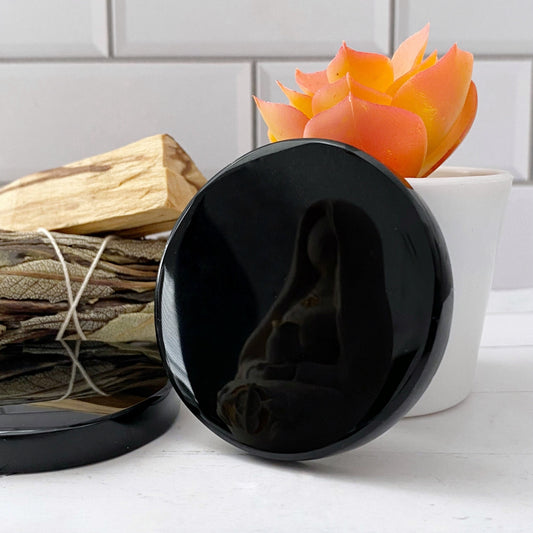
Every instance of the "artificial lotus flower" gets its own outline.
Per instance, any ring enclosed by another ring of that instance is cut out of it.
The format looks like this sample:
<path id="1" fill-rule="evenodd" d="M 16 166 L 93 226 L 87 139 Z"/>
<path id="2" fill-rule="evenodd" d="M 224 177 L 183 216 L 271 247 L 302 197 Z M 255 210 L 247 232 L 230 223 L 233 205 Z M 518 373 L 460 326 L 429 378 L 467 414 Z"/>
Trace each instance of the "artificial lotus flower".
<path id="1" fill-rule="evenodd" d="M 428 175 L 447 159 L 467 134 L 474 120 L 477 109 L 477 88 L 471 80 L 473 56 L 455 45 L 438 60 L 436 50 L 424 59 L 429 33 L 429 23 L 424 28 L 407 39 L 399 46 L 391 59 L 381 54 L 359 52 L 350 48 L 344 43 L 325 70 L 312 73 L 304 73 L 297 69 L 295 79 L 302 92 L 292 90 L 277 82 L 289 101 L 289 105 L 267 102 L 254 97 L 257 106 L 269 129 L 269 139 L 273 142 L 287 139 L 307 137 L 332 139 L 352 145 L 366 152 L 384 164 L 399 177 L 423 177 Z"/>

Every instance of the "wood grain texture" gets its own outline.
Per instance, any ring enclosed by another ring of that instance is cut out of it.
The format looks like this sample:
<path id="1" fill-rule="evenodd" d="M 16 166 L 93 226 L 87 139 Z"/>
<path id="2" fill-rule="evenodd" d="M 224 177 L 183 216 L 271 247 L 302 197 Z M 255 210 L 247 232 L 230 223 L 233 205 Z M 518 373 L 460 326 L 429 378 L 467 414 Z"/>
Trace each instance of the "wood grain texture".
<path id="1" fill-rule="evenodd" d="M 132 238 L 170 229 L 190 200 L 206 180 L 191 159 L 172 137 L 165 135 L 157 135 L 140 140 L 121 148 L 60 167 L 26 176 L 0 188 L 0 228 L 19 231 L 32 230 L 42 227 L 67 233 L 87 234 L 98 233 L 125 233 Z"/>

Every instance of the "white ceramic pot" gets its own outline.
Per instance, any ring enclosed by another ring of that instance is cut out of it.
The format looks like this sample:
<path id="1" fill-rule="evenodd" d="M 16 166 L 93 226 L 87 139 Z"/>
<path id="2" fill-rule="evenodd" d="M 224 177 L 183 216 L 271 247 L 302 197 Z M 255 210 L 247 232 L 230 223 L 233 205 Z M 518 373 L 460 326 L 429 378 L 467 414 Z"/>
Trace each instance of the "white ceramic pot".
<path id="1" fill-rule="evenodd" d="M 486 308 L 491 287 L 496 250 L 505 209 L 512 182 L 512 176 L 505 171 L 456 167 L 443 167 L 427 178 L 409 178 L 408 182 L 428 206 L 441 228 L 448 250 L 452 269 L 454 293 L 453 313 L 449 340 L 440 366 L 426 391 L 407 416 L 416 416 L 440 411 L 456 405 L 468 396 L 472 388 Z"/>

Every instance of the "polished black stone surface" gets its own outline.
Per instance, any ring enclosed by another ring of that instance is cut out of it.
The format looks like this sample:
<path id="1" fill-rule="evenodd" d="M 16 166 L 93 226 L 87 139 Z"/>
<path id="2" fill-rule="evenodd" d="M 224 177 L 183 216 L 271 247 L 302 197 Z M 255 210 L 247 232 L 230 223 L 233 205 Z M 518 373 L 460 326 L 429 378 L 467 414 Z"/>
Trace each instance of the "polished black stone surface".
<path id="1" fill-rule="evenodd" d="M 162 366 L 156 346 L 142 343 L 116 344 L 111 345 L 97 342 L 66 343 L 40 341 L 0 346 L 0 474 L 26 473 L 60 469 L 96 462 L 126 453 L 154 439 L 170 427 L 177 414 L 179 406 Z"/>
<path id="2" fill-rule="evenodd" d="M 385 431 L 418 400 L 437 368 L 448 338 L 452 305 L 451 273 L 445 245 L 434 219 L 412 190 L 363 152 L 334 142 L 321 140 L 296 140 L 271 144 L 251 152 L 220 172 L 197 194 L 173 230 L 160 269 L 156 302 L 156 326 L 163 359 L 178 393 L 195 415 L 218 435 L 241 448 L 266 458 L 292 460 L 311 459 L 363 444 Z"/>

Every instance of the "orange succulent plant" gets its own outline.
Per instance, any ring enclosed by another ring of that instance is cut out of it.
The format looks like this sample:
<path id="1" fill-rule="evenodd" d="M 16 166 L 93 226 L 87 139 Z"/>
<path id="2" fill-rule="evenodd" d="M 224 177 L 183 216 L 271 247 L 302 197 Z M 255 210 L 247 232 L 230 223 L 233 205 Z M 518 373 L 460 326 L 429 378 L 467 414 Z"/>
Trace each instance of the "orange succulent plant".
<path id="1" fill-rule="evenodd" d="M 344 43 L 325 70 L 312 73 L 304 73 L 297 69 L 295 79 L 302 92 L 294 91 L 277 82 L 290 104 L 270 103 L 254 97 L 257 106 L 269 130 L 269 139 L 273 142 L 287 139 L 307 137 L 331 139 L 349 144 L 365 151 L 380 161 L 401 177 L 425 177 L 448 158 L 469 131 L 477 111 L 477 88 L 471 80 L 473 56 L 455 45 L 438 60 L 436 50 L 424 59 L 429 33 L 429 23 L 424 28 L 407 39 L 399 46 L 391 59 L 381 54 L 359 52 L 350 48 Z"/>

